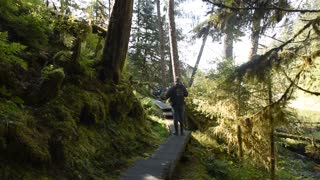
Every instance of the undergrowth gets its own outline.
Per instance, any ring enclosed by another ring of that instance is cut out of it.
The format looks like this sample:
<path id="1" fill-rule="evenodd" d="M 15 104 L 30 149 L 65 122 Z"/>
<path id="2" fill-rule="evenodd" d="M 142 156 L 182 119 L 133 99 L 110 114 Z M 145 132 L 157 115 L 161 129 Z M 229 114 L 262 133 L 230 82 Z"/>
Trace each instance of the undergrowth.
<path id="1" fill-rule="evenodd" d="M 188 145 L 187 149 L 174 174 L 174 179 L 188 179 L 211 180 L 218 179 L 216 180 L 225 179 L 233 180 L 264 179 L 269 179 L 269 172 L 264 169 L 262 165 L 259 167 L 248 158 L 245 158 L 241 160 L 235 156 L 228 154 L 228 148 L 218 140 L 208 131 L 203 132 L 197 131 L 192 133 L 191 141 Z M 276 179 L 282 180 L 295 179 L 318 179 L 320 166 L 305 156 L 292 152 L 286 148 L 277 143 L 277 150 L 278 154 L 276 162 Z"/>
<path id="2" fill-rule="evenodd" d="M 212 180 L 217 179 L 245 179 L 263 179 L 267 176 L 267 172 L 262 169 L 260 169 L 251 164 L 250 161 L 240 161 L 234 157 L 228 156 L 227 152 L 227 148 L 224 144 L 219 144 L 216 139 L 211 136 L 209 132 L 203 132 L 197 131 L 192 133 L 191 141 L 187 148 L 187 151 L 185 152 L 183 160 L 179 164 L 175 178 L 178 179 L 201 179 L 205 180 L 208 179 Z"/>

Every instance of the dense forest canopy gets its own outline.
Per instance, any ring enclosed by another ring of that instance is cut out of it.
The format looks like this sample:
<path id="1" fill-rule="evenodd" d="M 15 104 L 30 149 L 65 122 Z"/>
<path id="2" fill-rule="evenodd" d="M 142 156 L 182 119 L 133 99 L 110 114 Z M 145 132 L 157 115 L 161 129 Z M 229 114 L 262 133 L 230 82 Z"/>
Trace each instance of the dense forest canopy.
<path id="1" fill-rule="evenodd" d="M 84 1 L 66 0 L 0 0 L 0 177 L 7 179 L 51 179 L 55 177 L 63 179 L 105 179 L 116 178 L 137 159 L 146 156 L 165 139 L 168 134 L 159 112 L 152 103 L 151 98 L 161 98 L 178 75 L 191 94 L 186 101 L 187 128 L 194 131 L 185 156 L 201 167 L 201 175 L 187 177 L 182 174 L 180 178 L 192 179 L 196 177 L 226 179 L 243 178 L 258 179 L 268 174 L 270 179 L 284 179 L 301 178 L 299 171 L 287 163 L 292 152 L 308 157 L 310 162 L 318 163 L 320 159 L 318 126 L 320 102 L 319 95 L 320 78 L 319 74 L 320 2 L 304 0 L 204 0 L 200 1 L 180 0 L 88 0 Z M 306 178 L 320 178 L 316 170 L 305 174 Z M 202 8 L 186 12 L 193 4 Z M 308 167 L 302 159 L 299 166 Z M 237 168 L 245 173 L 236 174 Z M 320 167 L 308 162 L 308 166 Z"/>

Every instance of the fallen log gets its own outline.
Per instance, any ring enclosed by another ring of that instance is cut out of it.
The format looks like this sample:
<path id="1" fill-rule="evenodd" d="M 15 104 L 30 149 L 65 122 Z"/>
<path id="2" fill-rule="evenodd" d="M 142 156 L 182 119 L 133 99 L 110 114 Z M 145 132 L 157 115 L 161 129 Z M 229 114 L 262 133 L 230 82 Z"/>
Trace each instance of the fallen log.
<path id="1" fill-rule="evenodd" d="M 107 31 L 108 30 L 103 27 L 96 24 L 93 24 L 83 19 L 75 19 L 70 17 L 69 15 L 60 13 L 60 12 L 53 10 L 52 10 L 50 11 L 52 16 L 56 16 L 58 18 L 62 17 L 65 22 L 68 23 L 69 19 L 73 19 L 74 22 L 80 23 L 84 23 L 91 28 L 92 32 L 92 33 L 97 34 L 97 35 L 102 37 L 106 37 Z M 79 31 L 74 31 L 77 32 Z"/>
<path id="2" fill-rule="evenodd" d="M 291 139 L 300 140 L 309 141 L 311 143 L 320 143 L 320 139 L 315 139 L 311 137 L 308 137 L 296 135 L 284 133 L 278 132 L 273 133 L 276 134 L 274 135 L 280 138 L 287 138 Z"/>
<path id="3" fill-rule="evenodd" d="M 291 122 L 289 123 L 302 124 L 320 124 L 320 122 L 315 122 L 301 121 L 294 121 L 296 122 Z"/>

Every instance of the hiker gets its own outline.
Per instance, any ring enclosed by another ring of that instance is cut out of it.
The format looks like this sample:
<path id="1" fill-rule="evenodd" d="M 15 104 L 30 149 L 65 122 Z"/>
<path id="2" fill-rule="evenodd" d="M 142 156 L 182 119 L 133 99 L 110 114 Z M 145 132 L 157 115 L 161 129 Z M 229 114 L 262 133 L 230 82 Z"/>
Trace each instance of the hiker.
<path id="1" fill-rule="evenodd" d="M 158 98 L 160 98 L 163 91 L 161 87 L 160 87 L 155 91 L 154 95 Z"/>
<path id="2" fill-rule="evenodd" d="M 165 99 L 169 99 L 170 104 L 171 103 L 174 121 L 174 126 L 175 130 L 174 135 L 178 135 L 178 121 L 180 125 L 180 134 L 183 135 L 183 126 L 184 120 L 185 106 L 184 97 L 188 97 L 188 93 L 186 89 L 182 84 L 180 81 L 179 77 L 177 77 L 176 76 L 174 85 L 171 87 L 169 89 L 166 94 Z"/>

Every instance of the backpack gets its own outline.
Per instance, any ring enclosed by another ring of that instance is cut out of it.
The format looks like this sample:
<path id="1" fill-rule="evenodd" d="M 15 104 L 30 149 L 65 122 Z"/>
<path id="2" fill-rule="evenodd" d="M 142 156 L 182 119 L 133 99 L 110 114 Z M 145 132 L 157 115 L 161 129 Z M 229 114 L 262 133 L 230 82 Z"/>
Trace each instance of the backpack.
<path id="1" fill-rule="evenodd" d="M 175 89 L 174 93 L 176 97 L 184 97 L 184 92 L 182 88 L 183 87 L 177 86 Z"/>

